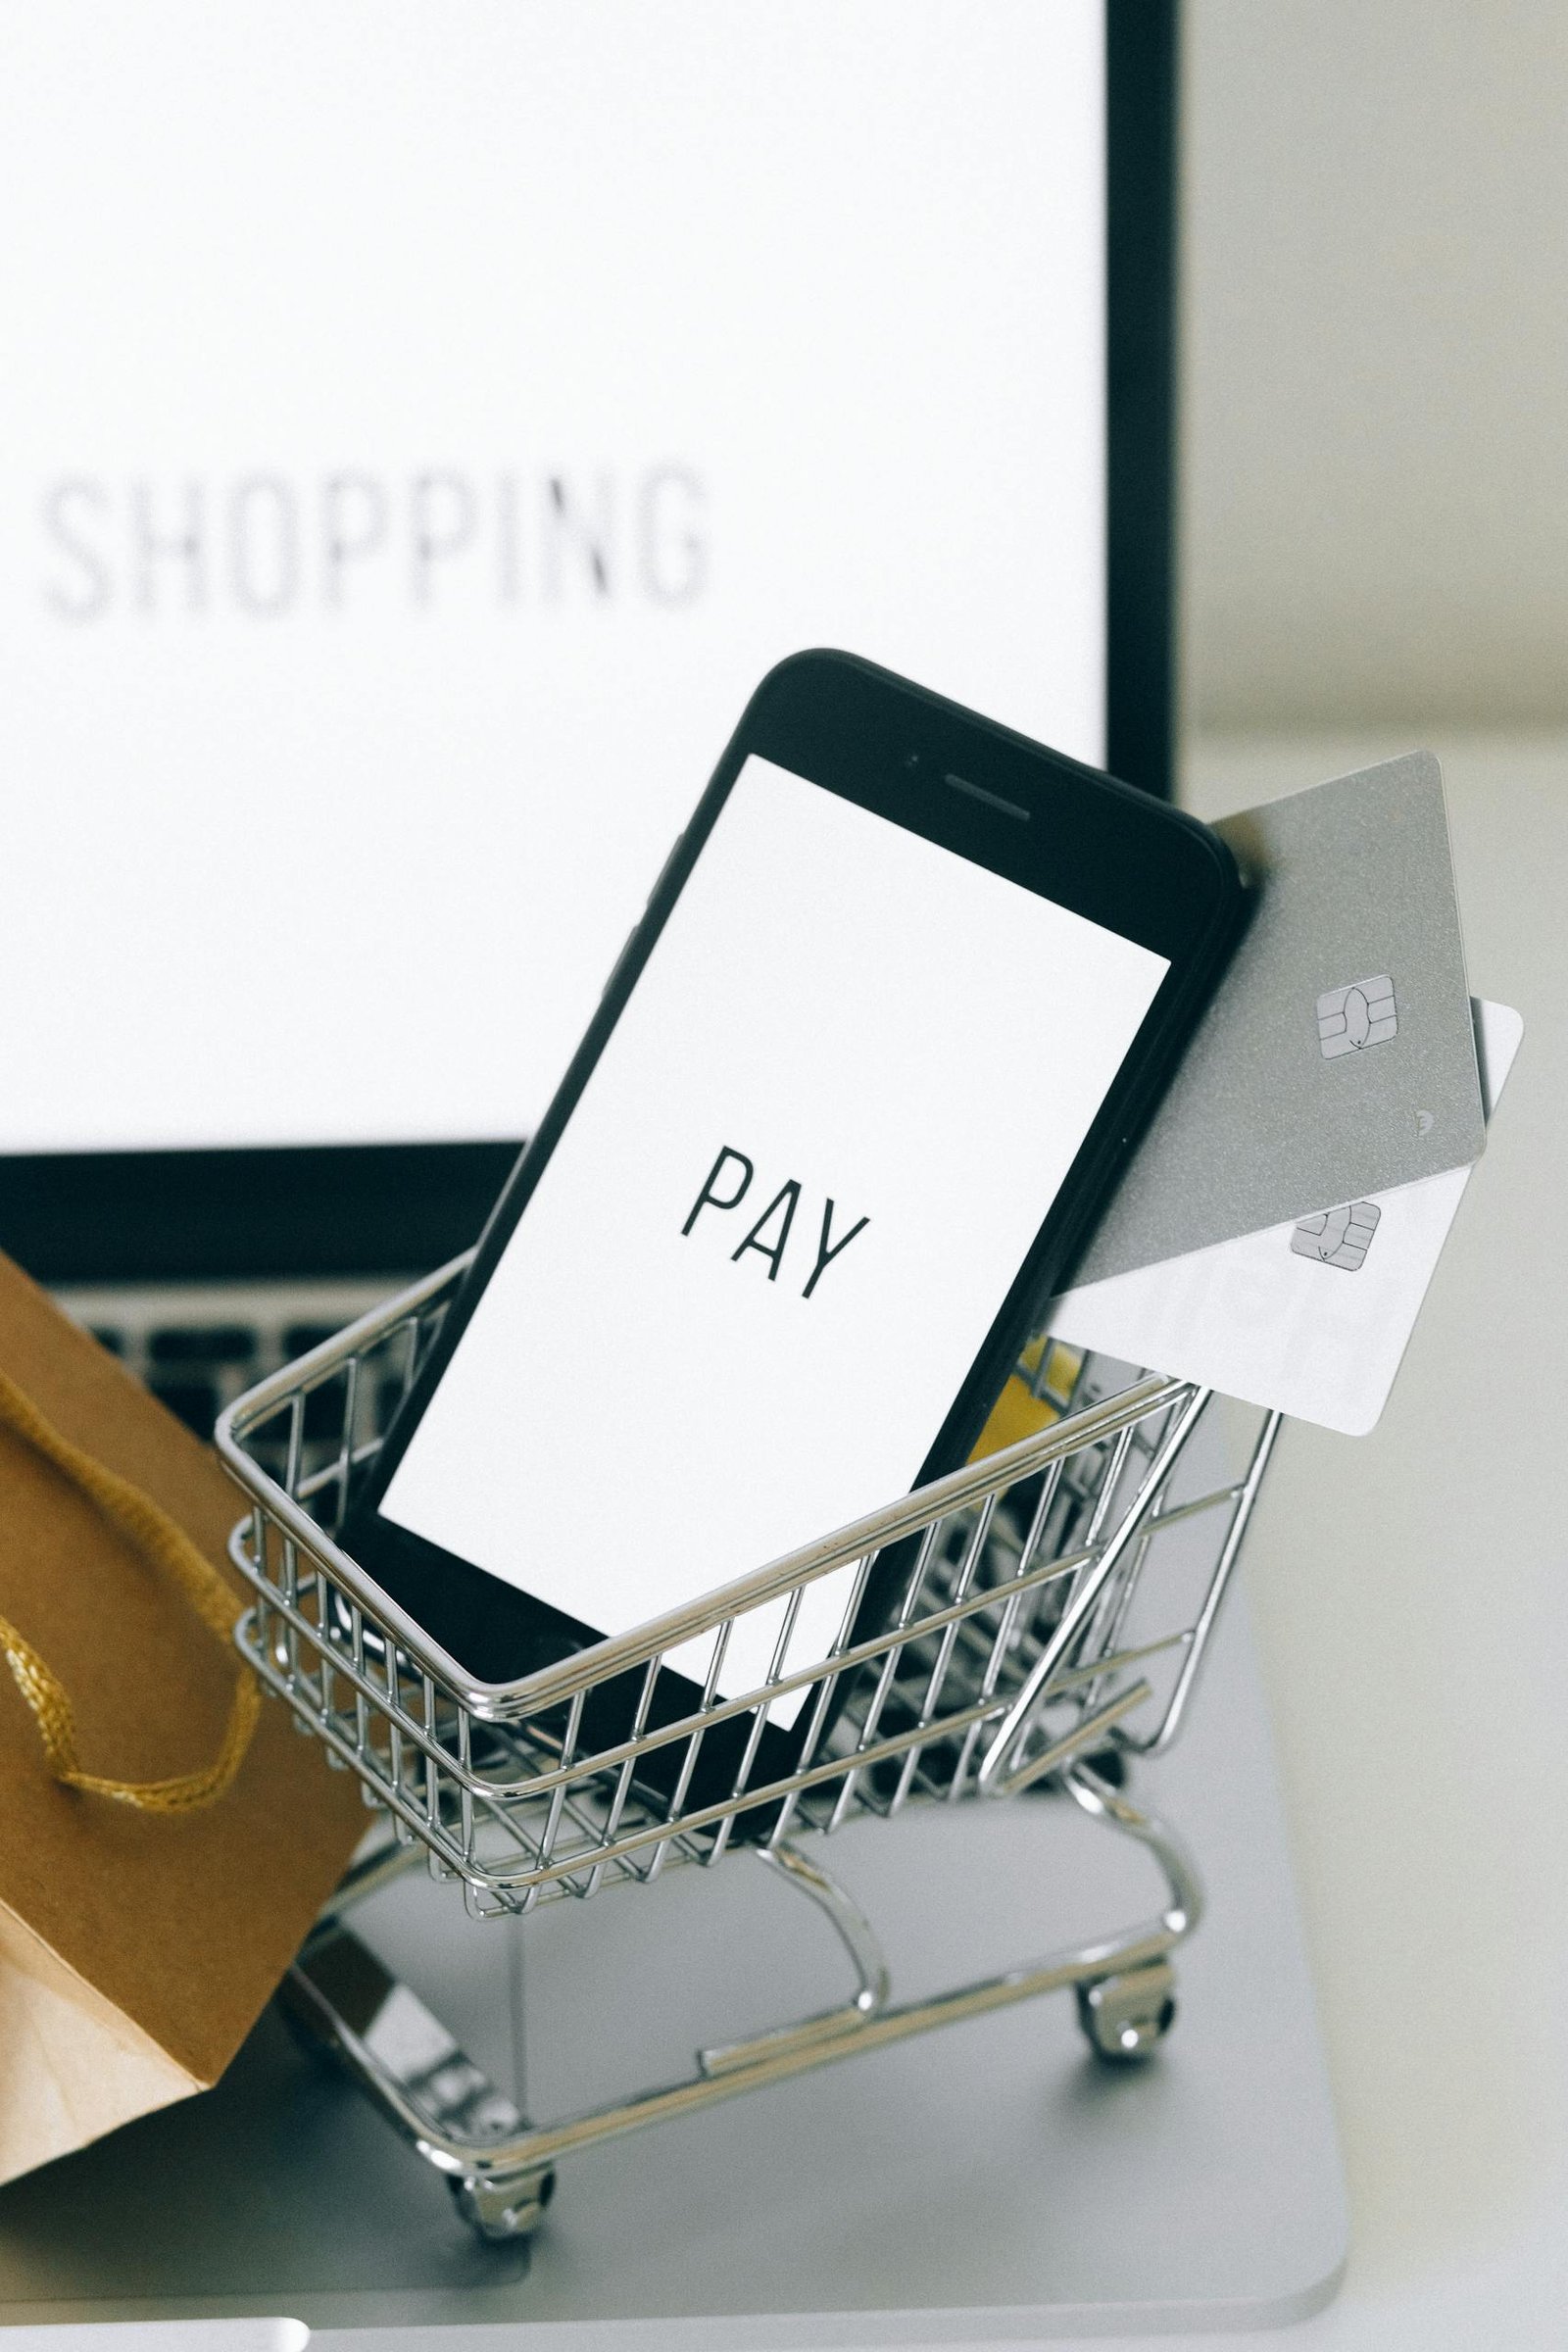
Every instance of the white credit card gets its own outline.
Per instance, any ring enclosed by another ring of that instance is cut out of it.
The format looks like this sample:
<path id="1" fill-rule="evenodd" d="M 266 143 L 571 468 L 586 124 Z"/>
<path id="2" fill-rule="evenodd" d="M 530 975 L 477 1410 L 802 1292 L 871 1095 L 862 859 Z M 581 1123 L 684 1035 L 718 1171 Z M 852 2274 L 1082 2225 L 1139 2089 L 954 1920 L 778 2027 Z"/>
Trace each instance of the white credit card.
<path id="1" fill-rule="evenodd" d="M 1459 1167 L 1402 1187 L 1074 1289 L 1053 1302 L 1048 1328 L 1060 1341 L 1210 1387 L 1222 1393 L 1357 1437 L 1371 1431 L 1384 1408 L 1471 1170 Z M 1485 1115 L 1490 1119 L 1523 1037 L 1523 1018 L 1509 1007 L 1472 1000 Z"/>

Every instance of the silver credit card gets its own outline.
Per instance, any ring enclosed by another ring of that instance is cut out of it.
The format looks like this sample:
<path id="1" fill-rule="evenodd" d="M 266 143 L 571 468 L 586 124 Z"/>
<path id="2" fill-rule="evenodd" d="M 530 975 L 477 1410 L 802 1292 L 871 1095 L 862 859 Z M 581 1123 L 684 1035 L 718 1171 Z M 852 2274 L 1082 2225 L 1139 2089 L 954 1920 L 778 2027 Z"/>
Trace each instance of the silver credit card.
<path id="1" fill-rule="evenodd" d="M 1250 928 L 1073 1279 L 1081 1286 L 1415 1181 L 1475 1160 L 1485 1148 L 1485 1122 L 1440 765 L 1430 753 L 1413 753 L 1219 822 L 1256 895 Z"/>

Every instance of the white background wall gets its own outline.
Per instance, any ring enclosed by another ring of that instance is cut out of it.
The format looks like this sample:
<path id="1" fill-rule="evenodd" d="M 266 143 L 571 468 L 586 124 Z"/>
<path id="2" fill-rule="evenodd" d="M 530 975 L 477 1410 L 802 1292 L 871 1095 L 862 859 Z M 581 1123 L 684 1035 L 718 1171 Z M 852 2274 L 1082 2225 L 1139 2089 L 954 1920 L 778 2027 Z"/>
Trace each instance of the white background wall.
<path id="1" fill-rule="evenodd" d="M 1185 0 L 1185 612 L 1187 722 L 1199 731 L 1424 719 L 1434 727 L 1487 723 L 1549 726 L 1568 716 L 1568 8 L 1540 0 Z"/>

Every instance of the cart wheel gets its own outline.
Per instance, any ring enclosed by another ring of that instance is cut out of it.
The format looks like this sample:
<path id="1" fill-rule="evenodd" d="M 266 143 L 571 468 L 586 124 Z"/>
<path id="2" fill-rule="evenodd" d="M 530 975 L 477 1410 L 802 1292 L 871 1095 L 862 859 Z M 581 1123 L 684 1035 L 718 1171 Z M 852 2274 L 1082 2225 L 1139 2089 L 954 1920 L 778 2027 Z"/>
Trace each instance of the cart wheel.
<path id="1" fill-rule="evenodd" d="M 1136 2063 L 1150 2056 L 1170 2028 L 1175 2018 L 1174 1972 L 1166 1962 L 1157 1962 L 1142 1969 L 1077 1986 L 1079 2023 L 1095 2054 L 1105 2061 L 1120 2064 Z"/>
<path id="2" fill-rule="evenodd" d="M 465 2220 L 482 2240 L 498 2244 L 531 2236 L 541 2222 L 556 2190 L 556 2172 L 552 2165 L 521 2174 L 498 2177 L 453 2178 L 449 2183 L 456 2203 Z"/>

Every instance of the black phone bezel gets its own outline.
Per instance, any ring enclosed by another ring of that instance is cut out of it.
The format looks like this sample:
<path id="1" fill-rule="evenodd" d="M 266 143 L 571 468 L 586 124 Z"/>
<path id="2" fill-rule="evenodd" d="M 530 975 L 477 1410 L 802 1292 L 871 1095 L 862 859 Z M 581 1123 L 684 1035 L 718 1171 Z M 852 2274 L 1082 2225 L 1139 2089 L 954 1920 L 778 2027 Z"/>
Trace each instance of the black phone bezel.
<path id="1" fill-rule="evenodd" d="M 480 1684 L 510 1685 L 606 1637 L 381 1515 L 379 1501 L 748 758 L 760 756 L 1165 956 L 1172 966 L 921 1467 L 917 1484 L 958 1465 L 970 1450 L 1040 1304 L 1087 1240 L 1096 1206 L 1155 1102 L 1221 968 L 1241 917 L 1242 890 L 1230 853 L 1204 826 L 1140 793 L 849 655 L 817 650 L 783 662 L 760 685 L 619 957 L 595 1015 L 541 1124 L 501 1194 L 441 1333 L 357 1498 L 340 1541 L 353 1558 Z M 691 1802 L 712 1793 L 737 1767 L 751 1718 L 708 1734 L 691 1786 Z M 597 1694 L 582 1736 L 602 1745 L 625 1736 L 640 1678 L 636 1673 Z M 752 1782 L 784 1775 L 801 1749 L 809 1709 L 792 1731 L 764 1727 Z M 660 1678 L 651 1724 L 668 1723 L 696 1709 L 698 1686 L 666 1670 Z M 875 1619 L 887 1576 L 870 1584 L 861 1624 Z M 674 1746 L 662 1751 L 671 1772 L 680 1762 Z M 737 1561 L 736 1575 L 764 1564 Z"/>

